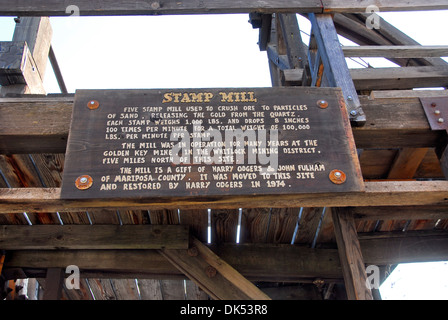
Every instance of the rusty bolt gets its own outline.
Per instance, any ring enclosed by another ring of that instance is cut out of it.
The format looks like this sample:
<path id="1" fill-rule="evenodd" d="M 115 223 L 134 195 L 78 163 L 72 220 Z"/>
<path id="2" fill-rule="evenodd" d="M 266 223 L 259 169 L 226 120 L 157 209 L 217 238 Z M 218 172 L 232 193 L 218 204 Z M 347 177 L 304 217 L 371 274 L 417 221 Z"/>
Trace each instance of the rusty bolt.
<path id="1" fill-rule="evenodd" d="M 198 251 L 197 247 L 192 247 L 188 249 L 187 252 L 189 256 L 194 257 L 198 256 Z"/>
<path id="2" fill-rule="evenodd" d="M 346 179 L 346 175 L 343 171 L 339 170 L 334 170 L 330 172 L 329 177 L 332 182 L 336 184 L 341 184 L 345 183 Z"/>
<path id="3" fill-rule="evenodd" d="M 434 101 L 432 104 L 431 102 L 431 107 L 436 107 L 437 105 Z"/>
<path id="4" fill-rule="evenodd" d="M 79 177 L 78 177 L 75 182 L 76 187 L 80 190 L 86 190 L 90 188 L 93 184 L 93 178 L 87 175 L 83 175 Z"/>
<path id="5" fill-rule="evenodd" d="M 210 278 L 212 278 L 216 276 L 217 272 L 217 271 L 214 267 L 210 266 L 208 266 L 205 270 L 206 275 Z"/>
<path id="6" fill-rule="evenodd" d="M 328 107 L 328 102 L 324 100 L 319 100 L 317 103 L 317 104 L 320 108 L 324 109 Z"/>
<path id="7" fill-rule="evenodd" d="M 438 123 L 443 123 L 444 121 L 444 119 L 443 118 L 439 118 L 438 121 Z"/>
<path id="8" fill-rule="evenodd" d="M 95 100 L 92 100 L 88 102 L 87 107 L 92 110 L 98 109 L 99 107 L 99 102 Z"/>
<path id="9" fill-rule="evenodd" d="M 441 111 L 440 113 L 440 110 L 436 110 L 433 112 L 437 115 L 440 115 Z"/>
<path id="10" fill-rule="evenodd" d="M 322 287 L 325 283 L 323 279 L 318 278 L 314 280 L 313 283 L 315 285 L 318 287 Z"/>

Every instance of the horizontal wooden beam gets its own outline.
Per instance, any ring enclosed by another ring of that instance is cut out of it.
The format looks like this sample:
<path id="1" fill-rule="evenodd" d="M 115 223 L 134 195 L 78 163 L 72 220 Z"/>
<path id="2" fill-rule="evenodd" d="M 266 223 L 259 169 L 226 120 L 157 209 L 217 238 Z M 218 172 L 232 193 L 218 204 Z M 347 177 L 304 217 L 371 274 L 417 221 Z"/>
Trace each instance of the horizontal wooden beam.
<path id="1" fill-rule="evenodd" d="M 423 231 L 391 232 L 380 232 L 364 234 L 359 232 L 358 236 L 366 264 L 384 265 L 391 264 L 436 261 L 444 261 L 448 259 L 448 239 L 446 230 L 427 230 Z"/>
<path id="2" fill-rule="evenodd" d="M 440 66 L 435 67 L 429 66 L 423 67 L 407 67 L 385 68 L 373 68 L 353 69 L 349 70 L 357 90 L 377 90 L 425 88 L 432 87 L 448 87 L 448 66 L 444 67 Z"/>
<path id="3" fill-rule="evenodd" d="M 155 0 L 148 1 L 140 0 L 129 2 L 118 1 L 96 2 L 81 0 L 76 1 L 75 6 L 69 6 L 67 2 L 52 0 L 14 3 L 14 6 L 6 0 L 0 0 L 0 15 L 39 16 L 69 16 L 74 13 L 83 16 L 150 15 L 173 14 L 207 14 L 230 13 L 243 13 L 258 12 L 262 13 L 285 12 L 322 12 L 322 5 L 320 0 L 272 0 L 230 1 L 215 0 L 191 1 Z"/>
<path id="4" fill-rule="evenodd" d="M 362 0 L 364 1 L 356 0 L 322 0 L 322 3 L 324 12 L 333 13 L 337 12 L 356 13 L 365 13 L 367 8 L 372 5 L 377 7 L 380 12 L 393 11 L 412 11 L 435 10 L 442 10 L 447 8 L 447 3 L 442 0 L 417 1 L 399 0 Z"/>
<path id="5" fill-rule="evenodd" d="M 372 91 L 370 95 L 372 99 L 387 99 L 414 98 L 437 97 L 448 97 L 448 90 L 444 90 L 386 90 Z"/>
<path id="6" fill-rule="evenodd" d="M 444 219 L 448 219 L 448 209 L 444 206 L 408 206 L 386 207 L 380 206 L 378 207 L 352 207 L 348 208 L 349 212 L 354 216 L 355 220 L 410 220 L 427 219 L 431 220 Z"/>
<path id="7" fill-rule="evenodd" d="M 435 147 L 445 143 L 446 133 L 442 131 L 435 131 L 431 130 L 426 116 L 422 106 L 418 98 L 414 97 L 408 97 L 404 95 L 400 98 L 373 99 L 365 97 L 361 97 L 361 104 L 366 115 L 367 120 L 365 126 L 361 127 L 353 127 L 353 134 L 357 148 L 362 149 L 375 148 L 373 149 L 411 147 L 415 148 L 426 147 Z"/>
<path id="8" fill-rule="evenodd" d="M 174 249 L 188 249 L 189 233 L 188 226 L 178 225 L 68 225 L 61 226 L 55 225 L 35 225 L 31 226 L 13 225 L 4 225 L 0 227 L 0 248 L 4 250 L 38 250 L 87 249 L 161 249 L 165 248 Z"/>
<path id="9" fill-rule="evenodd" d="M 0 98 L 0 117 L 2 120 L 0 124 L 0 150 L 4 153 L 65 153 L 67 142 L 74 99 L 74 95 L 70 96 L 42 97 L 4 98 Z"/>
<path id="10" fill-rule="evenodd" d="M 26 41 L 15 41 L 13 42 L 0 42 L 0 85 L 4 87 L 15 85 L 27 85 L 28 87 L 26 93 L 33 94 L 44 94 L 45 92 L 37 64 L 34 59 L 30 49 Z"/>
<path id="11" fill-rule="evenodd" d="M 334 281 L 342 281 L 342 271 L 339 260 L 337 249 L 310 248 L 296 245 L 274 244 L 248 243 L 244 244 L 231 244 L 207 245 L 214 253 L 224 260 L 249 280 L 254 281 L 291 282 L 310 282 L 317 278 Z M 69 265 L 76 264 L 81 270 L 81 277 L 118 278 L 128 277 L 133 278 L 178 279 L 185 278 L 183 274 L 155 250 L 32 250 L 26 251 L 8 251 L 4 266 L 5 274 L 12 274 L 7 271 L 16 268 L 34 269 L 36 273 L 51 267 L 65 268 Z M 448 236 L 446 231 L 435 232 L 431 231 L 417 232 L 358 234 L 364 260 L 367 265 L 381 265 L 413 262 L 442 261 L 448 259 Z"/>
<path id="12" fill-rule="evenodd" d="M 299 12 L 303 13 L 312 12 L 316 13 L 351 12 L 366 12 L 366 8 L 370 5 L 376 5 L 382 12 L 389 11 L 397 11 L 440 10 L 448 8 L 447 4 L 444 0 L 422 1 L 407 1 L 385 0 L 369 0 L 365 1 L 343 0 L 267 0 L 226 1 L 220 0 L 186 1 L 158 0 L 147 1 L 139 0 L 130 2 L 110 1 L 104 3 L 81 0 L 76 1 L 76 8 L 69 5 L 71 3 L 53 0 L 27 1 L 16 2 L 12 5 L 8 0 L 0 0 L 0 15 L 19 16 L 69 16 L 74 13 L 81 15 L 99 16 L 108 15 L 148 15 L 171 14 L 199 14 L 222 13 L 246 13 L 253 12 L 272 13 L 276 12 L 287 13 Z"/>
<path id="13" fill-rule="evenodd" d="M 46 97 L 0 98 L 0 150 L 0 154 L 65 153 L 74 99 L 74 95 L 51 95 Z M 439 131 L 432 131 L 429 125 L 423 109 L 418 97 L 413 92 L 413 97 L 402 95 L 398 98 L 378 99 L 362 96 L 360 98 L 367 120 L 365 127 L 355 127 L 353 130 L 356 146 L 361 149 L 368 148 L 421 147 L 435 147 L 441 144 L 446 133 Z M 423 91 L 420 95 L 425 95 Z"/>
<path id="14" fill-rule="evenodd" d="M 343 52 L 346 57 L 373 57 L 396 58 L 415 58 L 438 57 L 443 57 L 448 56 L 448 46 L 426 46 L 408 45 L 406 46 L 346 46 L 342 47 Z"/>
<path id="15" fill-rule="evenodd" d="M 22 188 L 0 189 L 0 213 L 45 212 L 68 212 L 87 211 L 100 208 L 121 210 L 162 209 L 197 209 L 240 208 L 243 204 L 246 208 L 279 207 L 332 207 L 371 206 L 397 206 L 448 205 L 448 181 L 383 181 L 381 182 L 366 182 L 365 186 L 366 192 L 295 194 L 244 196 L 184 197 L 175 198 L 169 197 L 157 198 L 119 199 L 64 200 L 60 200 L 60 188 Z"/>

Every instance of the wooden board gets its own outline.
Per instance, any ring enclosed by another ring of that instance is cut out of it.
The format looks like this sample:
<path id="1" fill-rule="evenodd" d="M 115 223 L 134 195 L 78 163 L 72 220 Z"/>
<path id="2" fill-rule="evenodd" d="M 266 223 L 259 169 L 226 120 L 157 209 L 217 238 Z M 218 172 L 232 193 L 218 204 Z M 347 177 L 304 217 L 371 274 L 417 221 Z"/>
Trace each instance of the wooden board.
<path id="1" fill-rule="evenodd" d="M 386 0 L 366 0 L 362 1 L 356 0 L 270 0 L 244 0 L 233 1 L 211 0 L 190 1 L 158 0 L 145 1 L 139 0 L 130 2 L 114 1 L 101 2 L 97 1 L 79 0 L 75 2 L 76 7 L 65 2 L 55 0 L 23 1 L 12 4 L 7 0 L 0 0 L 0 14 L 12 16 L 69 16 L 73 14 L 101 16 L 106 15 L 146 15 L 173 14 L 200 14 L 223 13 L 247 13 L 252 12 L 275 13 L 279 12 L 300 13 L 314 12 L 318 13 L 325 12 L 359 12 L 364 13 L 369 5 L 377 5 L 381 12 L 390 11 L 440 10 L 448 8 L 447 4 L 444 0 L 424 1 L 408 1 Z"/>
<path id="2" fill-rule="evenodd" d="M 65 163 L 61 199 L 168 197 L 232 195 L 284 194 L 363 191 L 363 185 L 350 125 L 340 89 L 329 88 L 240 88 L 236 89 L 123 90 L 79 90 L 76 95 Z M 347 181 L 341 183 L 330 179 L 334 170 L 341 170 Z M 89 185 L 85 190 L 79 186 L 80 177 L 86 177 Z M 90 109 L 91 104 L 98 108 Z"/>
<path id="3" fill-rule="evenodd" d="M 447 193 L 448 189 L 448 181 L 377 181 L 373 182 L 365 182 L 365 192 L 327 193 L 266 195 L 256 196 L 237 196 L 193 197 L 171 198 L 167 197 L 159 198 L 150 197 L 139 199 L 114 199 L 64 200 L 60 198 L 61 188 L 22 188 L 0 189 L 0 213 L 11 215 L 15 213 L 23 214 L 23 212 L 69 212 L 88 211 L 91 218 L 91 212 L 105 209 L 104 215 L 111 217 L 117 216 L 108 210 L 157 210 L 165 210 L 176 215 L 169 215 L 167 219 L 177 219 L 177 210 L 198 209 L 223 209 L 256 208 L 323 207 L 333 207 L 408 206 L 439 206 L 446 207 L 448 203 Z"/>
<path id="4" fill-rule="evenodd" d="M 47 225 L 19 226 L 5 225 L 0 227 L 0 244 L 3 250 L 17 249 L 17 248 L 29 250 L 36 249 L 45 249 L 49 250 L 66 248 L 67 249 L 163 249 L 188 249 L 188 244 L 189 228 L 185 225 L 115 225 L 73 225 L 69 226 Z M 32 237 L 28 237 L 31 233 Z"/>

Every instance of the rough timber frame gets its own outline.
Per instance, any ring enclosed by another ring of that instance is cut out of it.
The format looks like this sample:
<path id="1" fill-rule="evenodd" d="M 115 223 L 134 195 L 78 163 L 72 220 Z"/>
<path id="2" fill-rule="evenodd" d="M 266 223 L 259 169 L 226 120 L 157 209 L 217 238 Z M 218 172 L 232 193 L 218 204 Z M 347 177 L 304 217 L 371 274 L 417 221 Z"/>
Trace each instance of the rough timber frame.
<path id="1" fill-rule="evenodd" d="M 69 212 L 102 209 L 158 209 L 239 208 L 242 203 L 251 208 L 334 207 L 332 215 L 338 249 L 314 249 L 286 246 L 248 244 L 243 246 L 226 245 L 208 248 L 196 239 L 185 239 L 185 229 L 175 227 L 178 237 L 160 236 L 139 241 L 135 226 L 124 228 L 114 234 L 114 227 L 90 226 L 95 234 L 105 235 L 101 238 L 92 237 L 80 247 L 73 246 L 64 238 L 79 239 L 85 234 L 85 228 L 57 226 L 20 226 L 3 228 L 0 237 L 0 249 L 7 249 L 3 272 L 8 280 L 29 276 L 46 277 L 48 286 L 44 299 L 60 299 L 62 270 L 72 258 L 77 260 L 85 276 L 106 277 L 110 275 L 174 278 L 190 278 L 215 299 L 268 299 L 266 295 L 246 280 L 275 281 L 313 281 L 317 278 L 344 281 L 348 299 L 371 299 L 372 295 L 365 285 L 366 275 L 361 271 L 365 263 L 378 264 L 447 259 L 447 232 L 419 232 L 407 235 L 387 234 L 377 238 L 356 233 L 355 222 L 367 219 L 446 219 L 448 215 L 448 181 L 366 181 L 366 192 L 349 194 L 320 194 L 285 196 L 230 197 L 210 199 L 143 199 L 138 201 L 116 200 L 63 201 L 59 199 L 60 188 L 0 188 L 0 214 L 12 214 L 26 212 Z M 359 96 L 355 90 L 396 89 L 412 89 L 420 80 L 421 71 L 425 71 L 428 86 L 441 83 L 448 84 L 447 64 L 436 58 L 447 52 L 447 47 L 422 48 L 385 24 L 379 35 L 373 31 L 351 32 L 362 23 L 363 16 L 349 13 L 363 13 L 369 4 L 377 5 L 381 11 L 448 9 L 447 1 L 405 1 L 303 0 L 233 1 L 208 0 L 200 2 L 162 0 L 129 2 L 105 1 L 101 6 L 91 1 L 77 1 L 81 15 L 131 15 L 237 13 L 256 13 L 251 20 L 260 19 L 260 49 L 268 51 L 273 85 L 306 85 L 342 87 L 351 117 L 357 148 L 401 148 L 396 168 L 388 177 L 392 179 L 412 178 L 411 174 L 400 169 L 399 160 L 415 156 L 421 160 L 417 148 L 436 148 L 442 155 L 447 145 L 446 133 L 430 129 L 417 97 L 408 92 L 402 97 L 394 93 L 377 93 L 385 98 L 377 100 Z M 64 153 L 73 99 L 70 95 L 57 96 L 0 97 L 0 154 Z M 47 54 L 55 60 L 50 44 L 51 32 L 47 18 L 24 18 L 26 30 L 17 27 L 13 44 L 35 63 L 38 73 L 25 69 L 19 64 L 10 86 L 1 88 L 1 94 L 44 93 L 42 84 Z M 11 5 L 10 1 L 0 0 L 0 15 L 21 16 L 67 16 L 67 1 L 31 1 Z M 369 50 L 369 55 L 376 54 L 413 67 L 394 70 L 387 76 L 383 70 L 349 71 L 344 62 L 344 56 L 360 55 L 361 50 Z M 295 16 L 296 12 L 308 15 L 313 24 L 313 41 L 308 49 L 302 43 Z M 360 44 L 380 45 L 374 48 L 341 48 L 333 43 L 336 31 L 358 40 Z M 447 157 L 440 156 L 446 177 Z M 266 252 L 270 252 L 274 258 L 266 259 Z M 378 87 L 378 79 L 391 79 L 383 82 Z M 26 241 L 17 241 L 18 234 Z M 25 254 L 23 249 L 34 249 Z"/>
<path id="2" fill-rule="evenodd" d="M 381 0 L 356 1 L 352 0 L 274 0 L 234 1 L 230 3 L 219 0 L 205 0 L 198 3 L 194 1 L 184 1 L 162 0 L 146 1 L 140 0 L 129 2 L 124 2 L 109 0 L 101 3 L 83 0 L 79 0 L 77 4 L 81 15 L 102 15 L 179 14 L 246 13 L 254 12 L 271 13 L 335 13 L 339 12 L 352 13 L 366 12 L 366 8 L 370 5 L 377 5 L 381 11 L 398 11 L 407 10 L 411 11 L 422 10 L 440 10 L 448 8 L 448 4 L 444 0 L 416 1 L 412 4 L 407 1 Z M 0 15 L 39 16 L 65 16 L 72 13 L 65 10 L 71 3 L 67 1 L 60 2 L 56 0 L 22 1 L 13 5 L 8 0 L 1 0 L 0 5 Z"/>

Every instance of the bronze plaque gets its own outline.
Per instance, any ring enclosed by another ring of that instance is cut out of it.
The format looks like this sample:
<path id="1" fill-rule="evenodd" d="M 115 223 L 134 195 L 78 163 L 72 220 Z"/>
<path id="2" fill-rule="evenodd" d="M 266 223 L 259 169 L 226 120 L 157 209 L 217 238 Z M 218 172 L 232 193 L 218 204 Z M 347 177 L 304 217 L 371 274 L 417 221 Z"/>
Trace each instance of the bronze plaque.
<path id="1" fill-rule="evenodd" d="M 63 177 L 61 199 L 116 198 L 188 197 L 195 196 L 280 194 L 363 191 L 363 183 L 351 130 L 341 90 L 333 88 L 284 88 L 171 89 L 149 90 L 80 90 L 76 93 Z"/>

